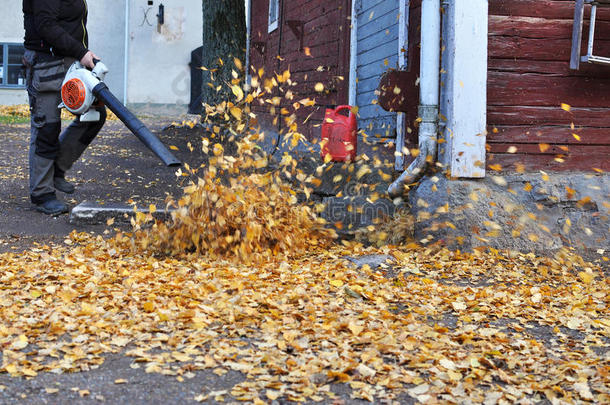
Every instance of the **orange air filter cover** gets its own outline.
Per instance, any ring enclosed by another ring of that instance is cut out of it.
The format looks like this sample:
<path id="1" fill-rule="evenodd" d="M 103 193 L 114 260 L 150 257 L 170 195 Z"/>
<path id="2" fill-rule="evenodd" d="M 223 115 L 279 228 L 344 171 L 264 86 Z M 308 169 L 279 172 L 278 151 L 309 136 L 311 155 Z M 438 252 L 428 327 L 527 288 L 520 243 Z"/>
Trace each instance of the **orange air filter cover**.
<path id="1" fill-rule="evenodd" d="M 85 86 L 82 81 L 76 78 L 74 78 L 67 81 L 62 87 L 61 93 L 63 102 L 69 109 L 76 110 L 80 108 L 84 104 L 86 97 L 86 91 Z"/>

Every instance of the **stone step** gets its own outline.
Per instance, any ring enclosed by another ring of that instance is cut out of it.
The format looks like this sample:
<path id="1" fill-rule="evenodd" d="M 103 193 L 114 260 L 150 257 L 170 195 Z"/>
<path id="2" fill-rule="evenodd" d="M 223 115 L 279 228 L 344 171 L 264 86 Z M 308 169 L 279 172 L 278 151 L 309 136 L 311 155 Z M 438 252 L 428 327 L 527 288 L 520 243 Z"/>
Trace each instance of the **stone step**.
<path id="1" fill-rule="evenodd" d="M 122 203 L 111 202 L 107 203 L 101 203 L 88 201 L 84 201 L 73 208 L 70 214 L 70 222 L 74 224 L 105 224 L 109 219 L 114 218 L 116 222 L 130 223 L 131 218 L 135 217 L 135 213 L 133 205 Z M 153 217 L 160 220 L 165 220 L 170 218 L 173 209 L 167 210 L 158 210 L 153 213 Z M 138 208 L 138 212 L 146 214 L 150 213 L 148 206 L 146 207 Z"/>

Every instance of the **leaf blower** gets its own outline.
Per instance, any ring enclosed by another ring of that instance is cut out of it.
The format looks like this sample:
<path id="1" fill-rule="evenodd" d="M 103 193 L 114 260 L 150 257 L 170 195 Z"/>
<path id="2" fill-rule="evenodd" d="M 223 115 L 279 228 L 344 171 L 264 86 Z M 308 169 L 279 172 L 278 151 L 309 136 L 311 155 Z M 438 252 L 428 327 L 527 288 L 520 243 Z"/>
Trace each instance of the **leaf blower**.
<path id="1" fill-rule="evenodd" d="M 73 63 L 67 72 L 61 88 L 61 94 L 62 102 L 59 107 L 65 108 L 72 113 L 80 116 L 80 120 L 84 122 L 96 121 L 100 120 L 100 114 L 94 107 L 95 102 L 100 101 L 104 104 L 125 124 L 127 128 L 168 166 L 178 166 L 182 164 L 149 129 L 114 96 L 103 81 L 109 69 L 101 61 L 95 60 L 95 67 L 91 70 L 87 69 L 78 61 Z"/>

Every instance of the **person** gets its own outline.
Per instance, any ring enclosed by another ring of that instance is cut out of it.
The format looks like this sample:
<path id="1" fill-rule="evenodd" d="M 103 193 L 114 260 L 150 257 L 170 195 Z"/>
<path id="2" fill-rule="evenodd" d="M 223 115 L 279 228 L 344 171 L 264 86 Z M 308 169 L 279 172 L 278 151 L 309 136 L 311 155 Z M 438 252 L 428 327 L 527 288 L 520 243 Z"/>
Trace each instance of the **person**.
<path id="1" fill-rule="evenodd" d="M 55 216 L 68 212 L 68 205 L 57 197 L 56 191 L 70 194 L 75 191 L 75 187 L 65 179 L 65 175 L 102 128 L 106 118 L 106 111 L 104 106 L 95 107 L 100 113 L 100 120 L 96 122 L 81 122 L 78 117 L 61 133 L 61 110 L 57 107 L 61 102 L 61 86 L 67 70 L 72 63 L 77 60 L 84 66 L 92 69 L 95 64 L 94 59 L 99 59 L 88 47 L 87 17 L 88 13 L 86 0 L 23 0 L 24 26 L 25 30 L 23 63 L 26 67 L 26 80 L 31 116 L 31 130 L 29 160 L 29 190 L 31 200 L 37 210 L 49 215 Z"/>

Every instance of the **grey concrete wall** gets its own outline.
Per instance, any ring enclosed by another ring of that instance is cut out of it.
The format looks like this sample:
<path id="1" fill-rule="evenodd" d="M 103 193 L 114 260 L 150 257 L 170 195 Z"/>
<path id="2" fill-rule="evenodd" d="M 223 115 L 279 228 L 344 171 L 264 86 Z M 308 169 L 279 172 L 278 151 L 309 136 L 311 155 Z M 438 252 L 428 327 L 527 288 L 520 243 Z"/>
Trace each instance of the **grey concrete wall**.
<path id="1" fill-rule="evenodd" d="M 114 0 L 92 1 L 88 1 L 89 15 L 88 21 L 89 41 L 89 48 L 100 57 L 109 69 L 109 73 L 106 77 L 105 81 L 112 92 L 123 102 L 124 68 L 124 60 L 125 54 L 124 45 L 125 23 L 125 0 Z"/>
<path id="2" fill-rule="evenodd" d="M 106 80 L 109 87 L 117 97 L 123 101 L 124 88 L 125 28 L 125 1 L 129 1 L 129 62 L 127 84 L 127 104 L 150 105 L 177 104 L 183 107 L 185 113 L 190 99 L 190 73 L 189 64 L 191 51 L 201 45 L 202 37 L 202 17 L 200 0 L 162 0 L 165 10 L 165 23 L 159 27 L 157 23 L 158 6 L 162 1 L 154 0 L 150 7 L 147 0 L 88 0 L 89 14 L 88 26 L 91 50 L 101 57 L 110 70 Z M 4 8 L 0 30 L 0 42 L 23 43 L 23 19 L 20 0 L 2 0 Z M 27 102 L 25 91 L 0 89 L 0 104 L 18 104 Z"/>
<path id="3" fill-rule="evenodd" d="M 28 98 L 26 90 L 22 89 L 12 89 L 0 88 L 0 105 L 9 105 L 28 104 Z"/>
<path id="4" fill-rule="evenodd" d="M 24 34 L 22 9 L 20 1 L 12 0 L 2 0 L 2 16 L 0 20 L 0 42 L 23 43 Z M 19 89 L 10 89 L 0 88 L 0 104 L 11 105 L 27 103 L 27 95 L 25 90 Z"/>
<path id="5" fill-rule="evenodd" d="M 580 252 L 594 252 L 599 249 L 610 251 L 610 207 L 608 203 L 610 196 L 610 174 L 576 173 L 561 173 L 527 173 L 502 176 L 492 175 L 480 180 L 448 180 L 441 175 L 424 178 L 417 187 L 409 192 L 408 198 L 416 221 L 414 239 L 433 241 L 442 240 L 450 246 L 465 249 L 482 246 L 523 251 L 550 252 L 565 246 L 574 248 Z"/>
<path id="6" fill-rule="evenodd" d="M 202 17 L 200 0 L 164 0 L 165 12 L 165 24 L 158 27 L 156 15 L 160 1 L 155 1 L 152 7 L 148 6 L 146 1 L 131 0 L 129 25 L 130 29 L 129 60 L 128 103 L 180 104 L 186 107 L 190 99 L 190 75 L 189 64 L 191 51 L 202 44 Z"/>
<path id="7" fill-rule="evenodd" d="M 0 42 L 8 42 L 23 43 L 24 33 L 23 25 L 22 2 L 14 0 L 1 0 L 2 10 L 2 16 L 0 26 Z"/>

